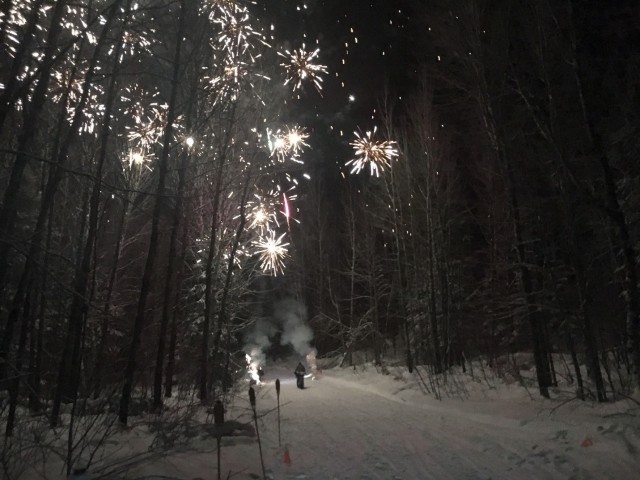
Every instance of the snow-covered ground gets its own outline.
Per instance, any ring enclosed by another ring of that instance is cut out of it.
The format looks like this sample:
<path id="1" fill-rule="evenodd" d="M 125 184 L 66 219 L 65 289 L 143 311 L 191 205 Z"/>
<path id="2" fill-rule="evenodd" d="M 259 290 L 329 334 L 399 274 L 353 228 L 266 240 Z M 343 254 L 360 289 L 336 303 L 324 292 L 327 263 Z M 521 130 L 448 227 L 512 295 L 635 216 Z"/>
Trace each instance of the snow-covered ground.
<path id="1" fill-rule="evenodd" d="M 613 479 L 620 480 L 640 478 L 640 407 L 630 400 L 601 406 L 577 401 L 566 402 L 534 400 L 522 387 L 501 385 L 497 389 L 488 388 L 486 381 L 467 379 L 465 384 L 458 384 L 457 389 L 465 392 L 464 399 L 449 398 L 441 402 L 423 393 L 424 384 L 416 373 L 409 374 L 402 367 L 391 367 L 382 375 L 372 364 L 350 369 L 326 369 L 318 382 L 307 378 L 305 390 L 296 389 L 293 374 L 294 364 L 267 367 L 265 383 L 256 387 L 260 434 L 267 477 L 275 479 L 381 479 Z M 174 453 L 142 463 L 125 474 L 127 479 L 213 479 L 217 476 L 215 439 L 207 429 L 194 429 L 189 443 Z M 262 470 L 256 437 L 243 435 L 222 438 L 222 478 L 243 479 L 262 478 Z M 226 419 L 253 424 L 247 396 L 240 396 L 226 413 Z M 129 453 L 144 443 L 145 435 L 134 428 L 121 440 Z M 275 378 L 281 380 L 281 447 L 278 446 Z"/>

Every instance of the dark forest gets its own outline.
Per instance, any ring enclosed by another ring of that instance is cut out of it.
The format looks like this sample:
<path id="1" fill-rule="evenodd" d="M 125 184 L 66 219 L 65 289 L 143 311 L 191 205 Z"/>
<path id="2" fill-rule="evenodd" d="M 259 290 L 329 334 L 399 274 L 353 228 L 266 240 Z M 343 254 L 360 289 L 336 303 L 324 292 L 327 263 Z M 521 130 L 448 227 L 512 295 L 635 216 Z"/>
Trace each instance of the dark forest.
<path id="1" fill-rule="evenodd" d="M 352 366 L 355 352 L 366 352 L 378 366 L 395 358 L 411 371 L 418 365 L 434 377 L 479 360 L 499 372 L 512 371 L 517 354 L 530 353 L 538 394 L 550 398 L 557 383 L 557 353 L 569 364 L 576 396 L 582 401 L 609 402 L 630 396 L 640 381 L 639 194 L 640 31 L 637 5 L 621 1 L 569 0 L 558 1 L 408 0 L 387 5 L 402 33 L 378 32 L 392 48 L 382 62 L 351 58 L 352 72 L 341 67 L 343 52 L 331 47 L 331 38 L 355 50 L 378 36 L 375 31 L 342 40 L 331 20 L 331 2 L 308 2 L 323 12 L 313 29 L 327 32 L 320 41 L 296 31 L 281 9 L 295 10 L 295 3 L 228 0 L 1 0 L 0 5 L 0 420 L 5 438 L 23 438 L 37 417 L 44 430 L 68 425 L 61 415 L 79 415 L 99 404 L 122 426 L 141 411 L 159 411 L 182 391 L 208 406 L 246 374 L 247 335 L 256 323 L 288 305 L 309 324 L 318 357 L 338 355 L 342 367 Z M 269 358 L 306 353 L 279 341 L 284 332 L 274 330 Z M 1 471 L 10 472 L 19 444 L 3 443 Z M 69 427 L 69 445 L 83 435 Z"/>

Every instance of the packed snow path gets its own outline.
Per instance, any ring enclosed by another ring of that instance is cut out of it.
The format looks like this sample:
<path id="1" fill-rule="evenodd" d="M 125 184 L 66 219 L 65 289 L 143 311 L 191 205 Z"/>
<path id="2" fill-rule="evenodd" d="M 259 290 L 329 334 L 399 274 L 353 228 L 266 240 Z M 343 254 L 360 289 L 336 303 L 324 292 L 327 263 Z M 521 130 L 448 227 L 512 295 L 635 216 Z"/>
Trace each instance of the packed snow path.
<path id="1" fill-rule="evenodd" d="M 330 371 L 317 382 L 307 378 L 304 390 L 296 389 L 290 371 L 270 371 L 261 390 L 261 406 L 273 405 L 275 398 L 273 385 L 274 375 L 282 378 L 281 402 L 286 403 L 282 410 L 282 441 L 287 444 L 291 465 L 286 465 L 281 457 L 282 449 L 266 448 L 273 454 L 267 463 L 275 478 L 342 479 L 569 479 L 636 478 L 640 464 L 637 448 L 640 442 L 640 431 L 637 417 L 631 417 L 635 424 L 622 414 L 613 422 L 572 415 L 570 407 L 551 416 L 529 402 L 524 404 L 524 412 L 507 399 L 494 404 L 504 403 L 503 411 L 493 411 L 491 402 L 483 409 L 490 413 L 474 413 L 474 407 L 483 407 L 473 402 L 440 403 L 413 390 L 402 380 L 376 374 L 354 374 L 351 370 Z M 277 446 L 277 428 L 273 418 L 264 417 L 265 445 Z"/>
<path id="2" fill-rule="evenodd" d="M 630 403 L 600 406 L 574 401 L 565 405 L 530 399 L 521 388 L 501 386 L 494 399 L 479 400 L 475 391 L 469 400 L 438 401 L 422 393 L 416 375 L 410 375 L 402 369 L 391 369 L 392 375 L 379 375 L 371 365 L 365 370 L 337 369 L 326 371 L 319 381 L 306 378 L 304 391 L 296 388 L 292 367 L 267 369 L 264 383 L 256 387 L 259 424 L 267 477 L 276 480 L 305 479 L 315 480 L 350 479 L 408 480 L 419 479 L 611 479 L 622 480 L 638 478 L 640 466 L 640 412 Z M 201 442 L 199 454 L 189 449 L 166 457 L 144 469 L 145 478 L 160 478 L 203 479 L 216 479 L 215 441 L 210 438 Z M 263 478 L 256 437 L 224 437 L 222 452 L 222 478 L 241 479 Z M 227 418 L 253 423 L 247 400 L 241 397 L 227 413 Z M 282 446 L 278 448 L 275 378 L 281 379 Z"/>

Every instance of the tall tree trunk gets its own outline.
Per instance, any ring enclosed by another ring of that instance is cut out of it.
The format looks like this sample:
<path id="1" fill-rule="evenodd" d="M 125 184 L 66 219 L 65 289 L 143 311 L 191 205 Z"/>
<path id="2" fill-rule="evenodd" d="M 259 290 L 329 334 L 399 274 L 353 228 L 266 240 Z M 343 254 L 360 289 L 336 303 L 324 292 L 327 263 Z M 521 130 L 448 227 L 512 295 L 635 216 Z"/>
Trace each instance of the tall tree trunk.
<path id="1" fill-rule="evenodd" d="M 530 328 L 537 381 L 540 394 L 544 397 L 549 398 L 549 387 L 552 383 L 550 367 L 548 360 L 548 350 L 545 340 L 541 314 L 534 297 L 532 273 L 528 267 L 520 208 L 513 173 L 513 168 L 503 143 L 501 142 L 491 101 L 488 95 L 489 90 L 483 75 L 479 77 L 481 84 L 478 103 L 482 109 L 482 117 L 486 132 L 502 173 L 512 224 L 522 294 L 526 309 L 526 315 Z"/>
<path id="2" fill-rule="evenodd" d="M 613 171 L 602 137 L 596 126 L 599 118 L 605 118 L 609 112 L 597 112 L 589 98 L 585 93 L 585 84 L 591 72 L 583 62 L 582 51 L 585 57 L 592 57 L 598 60 L 610 58 L 612 54 L 609 43 L 602 29 L 602 20 L 604 13 L 599 2 L 590 1 L 579 3 L 575 0 L 569 0 L 571 22 L 576 11 L 584 16 L 581 33 L 586 37 L 580 45 L 576 39 L 578 32 L 576 26 L 572 24 L 571 37 L 574 58 L 572 63 L 585 127 L 591 141 L 593 154 L 599 163 L 604 178 L 606 213 L 618 231 L 618 245 L 622 252 L 622 267 L 625 273 L 624 287 L 625 291 L 626 309 L 627 350 L 633 361 L 636 383 L 640 386 L 640 287 L 638 283 L 638 255 L 630 231 L 629 221 L 621 205 Z M 593 78 L 592 87 L 600 90 L 602 78 Z"/>
<path id="3" fill-rule="evenodd" d="M 122 210 L 118 226 L 116 240 L 107 288 L 106 296 L 102 314 L 102 321 L 100 331 L 100 337 L 94 366 L 92 386 L 94 398 L 98 398 L 101 392 L 103 384 L 103 375 L 104 357 L 108 347 L 109 335 L 109 328 L 111 316 L 111 301 L 116 282 L 118 275 L 119 262 L 122 249 L 122 243 L 126 234 L 127 218 L 131 202 L 127 195 L 123 202 Z"/>
<path id="4" fill-rule="evenodd" d="M 605 402 L 607 399 L 599 359 L 598 349 L 596 337 L 591 317 L 591 295 L 588 289 L 586 274 L 581 259 L 577 258 L 575 268 L 580 294 L 580 303 L 583 325 L 583 334 L 585 341 L 585 354 L 588 369 L 596 387 L 597 398 L 599 402 Z"/>
<path id="5" fill-rule="evenodd" d="M 205 301 L 201 343 L 200 362 L 199 397 L 202 402 L 206 402 L 208 395 L 208 378 L 209 346 L 210 328 L 212 312 L 215 310 L 215 293 L 212 291 L 214 278 L 217 271 L 217 265 L 214 272 L 214 259 L 216 256 L 216 243 L 218 232 L 218 213 L 220 198 L 221 181 L 223 174 L 222 166 L 224 157 L 221 156 L 220 163 L 217 174 L 216 188 L 214 195 L 213 209 L 208 252 L 205 268 Z"/>
<path id="6" fill-rule="evenodd" d="M 185 30 L 186 0 L 179 0 L 180 7 L 179 24 L 173 61 L 173 70 L 171 82 L 171 90 L 167 118 L 167 122 L 164 133 L 163 148 L 158 164 L 158 188 L 153 211 L 149 247 L 145 264 L 136 314 L 124 377 L 124 383 L 119 408 L 119 421 L 126 426 L 128 420 L 129 406 L 133 388 L 135 374 L 137 367 L 136 359 L 146 315 L 146 308 L 147 299 L 151 290 L 158 248 L 160 215 L 164 209 L 164 199 L 166 178 L 170 151 L 172 145 L 173 125 L 177 116 L 176 111 L 177 96 L 178 92 L 183 38 Z"/>
<path id="7" fill-rule="evenodd" d="M 154 408 L 159 409 L 162 405 L 162 387 L 166 342 L 167 329 L 169 321 L 170 310 L 169 307 L 172 303 L 172 292 L 174 280 L 175 260 L 177 248 L 177 236 L 182 214 L 183 199 L 186 177 L 186 172 L 189 162 L 190 153 L 185 152 L 182 156 L 182 160 L 179 169 L 179 178 L 176 202 L 168 252 L 168 261 L 166 270 L 161 321 L 158 337 L 158 344 L 156 362 L 154 377 Z"/>
<path id="8" fill-rule="evenodd" d="M 54 207 L 53 200 L 49 206 L 49 219 L 47 223 L 47 234 L 45 242 L 45 250 L 42 268 L 40 292 L 40 299 L 37 331 L 35 362 L 31 371 L 32 385 L 30 406 L 32 410 L 41 410 L 41 383 L 43 359 L 43 343 L 45 327 L 45 321 L 47 310 L 47 299 L 49 263 L 52 236 L 53 232 L 53 215 Z"/>
<path id="9" fill-rule="evenodd" d="M 25 120 L 17 140 L 17 153 L 5 192 L 0 213 L 0 229 L 1 235 L 0 240 L 0 292 L 4 287 L 4 282 L 10 256 L 9 254 L 13 242 L 12 238 L 17 217 L 23 176 L 26 166 L 34 151 L 33 139 L 38 129 L 40 114 L 44 106 L 50 78 L 51 68 L 43 70 L 34 91 L 31 102 L 26 108 Z M 55 4 L 43 58 L 54 56 L 57 40 L 61 31 L 61 17 L 64 11 L 65 1 L 60 1 Z"/>
<path id="10" fill-rule="evenodd" d="M 0 132 L 2 132 L 5 119 L 14 106 L 16 100 L 15 91 L 17 87 L 21 70 L 29 57 L 29 51 L 38 28 L 40 10 L 45 0 L 35 0 L 31 8 L 24 35 L 22 37 L 12 61 L 7 76 L 4 80 L 4 89 L 0 98 Z M 0 23 L 0 49 L 4 45 L 8 21 L 4 20 Z M 12 6 L 12 1 L 4 1 L 2 7 L 3 19 L 7 19 Z M 57 31 L 52 38 L 51 31 L 49 38 L 55 43 L 59 31 Z M 60 12 L 54 12 L 54 21 L 57 13 L 61 13 L 64 2 L 60 0 Z M 0 51 L 0 55 L 10 55 Z M 54 45 L 48 43 L 48 47 L 53 47 Z"/>
<path id="11" fill-rule="evenodd" d="M 357 254 L 356 231 L 355 209 L 353 199 L 354 193 L 350 192 L 349 196 L 350 202 L 350 208 L 348 213 L 349 217 L 350 263 L 349 267 L 350 271 L 349 285 L 350 289 L 349 294 L 349 318 L 347 326 L 347 331 L 342 336 L 342 340 L 344 352 L 344 357 L 340 366 L 346 365 L 351 366 L 353 365 L 352 347 L 355 340 L 353 331 L 355 316 L 355 287 L 356 265 Z"/>
<path id="12" fill-rule="evenodd" d="M 442 362 L 440 344 L 441 346 L 437 313 L 436 290 L 436 277 L 434 273 L 434 263 L 437 261 L 436 258 L 434 242 L 431 201 L 430 197 L 428 201 L 427 220 L 427 229 L 429 256 L 428 260 L 429 280 L 428 284 L 429 292 L 429 313 L 430 319 L 431 341 L 433 350 L 432 361 L 434 365 L 434 369 L 436 373 L 441 373 L 442 369 Z M 432 195 L 428 193 L 429 197 Z"/>
<path id="13" fill-rule="evenodd" d="M 17 352 L 13 375 L 10 383 L 9 394 L 9 410 L 6 423 L 5 436 L 10 437 L 12 436 L 15 423 L 16 413 L 19 396 L 20 384 L 23 376 L 22 367 L 26 347 L 26 343 L 32 314 L 31 309 L 31 296 L 32 284 L 26 286 L 27 291 L 26 298 L 22 312 L 21 326 Z M 16 305 L 16 314 L 19 315 L 20 306 Z"/>
<path id="14" fill-rule="evenodd" d="M 212 314 L 215 310 L 215 295 L 213 291 L 213 283 L 217 269 L 217 263 L 214 270 L 214 259 L 216 256 L 216 244 L 218 233 L 218 218 L 220 206 L 222 182 L 224 174 L 224 165 L 231 140 L 231 121 L 226 130 L 226 137 L 222 145 L 218 155 L 217 177 L 215 187 L 213 203 L 212 220 L 210 231 L 209 247 L 205 269 L 205 304 L 201 344 L 200 361 L 199 397 L 201 401 L 206 402 L 208 395 L 208 387 L 209 339 L 210 335 L 211 319 Z M 213 340 L 215 345 L 219 344 L 220 339 L 218 337 Z M 231 115 L 231 119 L 235 116 L 235 110 Z"/>
<path id="15" fill-rule="evenodd" d="M 507 190 L 509 194 L 514 233 L 514 237 L 520 274 L 520 279 L 530 327 L 533 347 L 537 381 L 540 394 L 544 397 L 549 398 L 549 387 L 552 383 L 543 326 L 540 309 L 535 305 L 532 276 L 526 262 L 526 256 L 518 198 L 513 184 L 512 173 L 505 156 L 502 152 L 505 173 L 507 178 Z"/>
<path id="16" fill-rule="evenodd" d="M 244 230 L 246 223 L 246 203 L 248 191 L 248 187 L 250 182 L 251 176 L 249 171 L 246 177 L 241 200 L 241 209 L 239 222 L 229 256 L 228 261 L 224 287 L 223 288 L 218 316 L 216 339 L 213 350 L 215 359 L 219 351 L 219 344 L 226 321 L 227 311 L 227 302 L 233 271 L 233 266 L 239 245 L 241 236 Z M 224 384 L 224 376 L 228 367 L 228 362 L 227 360 L 222 379 Z"/>
<path id="17" fill-rule="evenodd" d="M 172 397 L 173 382 L 173 378 L 175 370 L 175 362 L 177 345 L 178 323 L 178 319 L 182 309 L 181 297 L 183 268 L 186 258 L 188 235 L 188 227 L 185 219 L 183 226 L 182 244 L 180 257 L 178 263 L 179 267 L 177 276 L 177 280 L 174 295 L 174 309 L 171 322 L 169 348 L 167 366 L 165 376 L 165 397 Z"/>
<path id="18" fill-rule="evenodd" d="M 599 160 L 604 175 L 609 217 L 617 228 L 619 237 L 619 245 L 622 250 L 623 264 L 625 275 L 625 296 L 627 304 L 626 310 L 627 348 L 629 355 L 633 360 L 636 382 L 640 386 L 640 292 L 638 284 L 638 270 L 637 253 L 630 232 L 628 221 L 619 201 L 617 189 L 608 157 L 604 153 L 600 137 L 594 134 L 595 138 L 595 146 L 599 154 Z"/>
<path id="19" fill-rule="evenodd" d="M 61 102 L 62 106 L 57 119 L 60 125 L 57 129 L 57 134 L 51 151 L 56 158 L 51 169 L 45 186 L 35 227 L 32 233 L 28 252 L 21 276 L 28 282 L 30 277 L 34 272 L 38 260 L 45 221 L 49 212 L 49 206 L 53 204 L 55 194 L 63 172 L 62 167 L 66 159 L 71 142 L 75 136 L 75 132 L 70 130 L 65 139 L 61 141 L 62 133 L 61 125 L 65 123 L 67 113 L 66 104 L 69 94 L 69 89 L 66 89 L 62 96 Z M 7 319 L 0 343 L 0 389 L 6 374 L 5 369 L 5 360 L 8 353 L 8 349 L 13 339 L 14 323 L 20 315 L 9 315 Z M 12 304 L 19 305 L 22 301 L 18 296 L 26 291 L 18 289 Z M 79 116 L 82 111 L 82 104 L 79 104 L 75 114 Z"/>
<path id="20" fill-rule="evenodd" d="M 88 231 L 74 280 L 74 291 L 69 316 L 67 336 L 59 368 L 58 383 L 50 420 L 52 425 L 56 425 L 62 399 L 75 400 L 79 383 L 83 334 L 88 306 L 86 295 L 98 225 L 99 206 L 104 165 L 106 158 L 112 112 L 115 99 L 119 68 L 119 60 L 122 44 L 120 40 L 124 31 L 127 13 L 120 30 L 114 56 L 114 63 L 109 84 L 105 106 L 105 116 L 101 131 L 101 142 L 98 156 L 94 183 L 89 203 Z M 79 129 L 82 116 L 82 110 L 86 104 L 100 54 L 106 45 L 107 36 L 111 31 L 111 27 L 119 12 L 119 5 L 124 0 L 115 0 L 112 4 L 94 51 L 84 84 L 83 91 L 78 107 L 75 112 L 70 131 L 70 136 Z M 61 154 L 66 156 L 71 140 L 61 150 Z"/>

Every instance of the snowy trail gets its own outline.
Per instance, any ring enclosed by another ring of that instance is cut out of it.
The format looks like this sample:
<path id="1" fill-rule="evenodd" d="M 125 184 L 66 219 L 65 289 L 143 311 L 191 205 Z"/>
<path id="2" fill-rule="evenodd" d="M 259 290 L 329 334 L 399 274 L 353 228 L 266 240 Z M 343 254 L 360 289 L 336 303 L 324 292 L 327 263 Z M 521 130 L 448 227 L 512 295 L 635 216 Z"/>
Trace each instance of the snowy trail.
<path id="1" fill-rule="evenodd" d="M 569 479 L 576 480 L 607 479 L 624 480 L 637 478 L 640 465 L 640 421 L 637 410 L 632 413 L 613 405 L 595 408 L 577 401 L 549 416 L 549 410 L 556 405 L 523 398 L 519 389 L 514 391 L 519 397 L 505 397 L 482 401 L 438 401 L 422 394 L 414 376 L 380 375 L 372 367 L 358 372 L 336 369 L 327 371 L 318 382 L 307 378 L 305 390 L 296 389 L 292 366 L 268 369 L 264 384 L 256 387 L 260 432 L 268 478 L 276 480 L 427 480 Z M 188 480 L 216 478 L 215 443 L 209 436 L 181 452 L 171 454 L 127 478 L 172 478 Z M 222 478 L 241 480 L 263 478 L 256 439 L 249 437 L 223 437 Z M 247 423 L 253 422 L 244 394 L 227 413 L 227 418 Z M 282 447 L 278 447 L 275 378 L 281 379 Z M 284 463 L 285 447 L 289 453 L 291 465 Z M 580 446 L 587 435 L 592 442 L 588 447 Z"/>
<path id="2" fill-rule="evenodd" d="M 348 379 L 332 377 L 330 372 L 319 381 L 307 381 L 305 390 L 296 389 L 292 380 L 282 383 L 282 402 L 290 402 L 283 409 L 283 442 L 288 444 L 292 464 L 287 467 L 279 456 L 277 449 L 271 447 L 273 462 L 270 467 L 277 479 L 301 478 L 318 479 L 523 479 L 546 478 L 551 479 L 634 478 L 640 459 L 632 449 L 618 455 L 624 442 L 618 437 L 598 439 L 597 445 L 587 448 L 581 447 L 582 433 L 571 433 L 572 426 L 554 419 L 533 417 L 517 419 L 457 410 L 442 404 L 433 405 L 425 396 L 422 404 L 405 401 Z M 265 421 L 265 441 L 277 446 L 277 436 L 270 435 L 276 430 L 267 426 Z M 263 402 L 274 395 L 273 384 L 269 381 L 263 388 Z"/>

